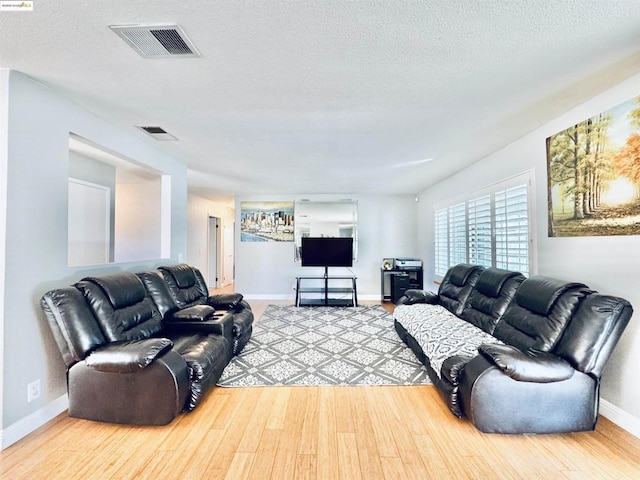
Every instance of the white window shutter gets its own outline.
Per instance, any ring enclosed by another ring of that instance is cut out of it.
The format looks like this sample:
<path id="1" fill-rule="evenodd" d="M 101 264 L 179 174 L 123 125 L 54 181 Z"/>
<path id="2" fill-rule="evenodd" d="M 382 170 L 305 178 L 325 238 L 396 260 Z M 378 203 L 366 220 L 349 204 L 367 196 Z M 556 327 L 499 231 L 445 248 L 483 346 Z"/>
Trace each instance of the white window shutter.
<path id="1" fill-rule="evenodd" d="M 528 195 L 529 175 L 525 174 L 499 183 L 468 196 L 466 200 L 436 207 L 434 211 L 434 226 L 435 230 L 434 247 L 435 275 L 444 276 L 449 267 L 461 263 L 471 263 L 487 267 L 491 266 L 521 272 L 526 275 L 530 274 L 531 240 Z"/>

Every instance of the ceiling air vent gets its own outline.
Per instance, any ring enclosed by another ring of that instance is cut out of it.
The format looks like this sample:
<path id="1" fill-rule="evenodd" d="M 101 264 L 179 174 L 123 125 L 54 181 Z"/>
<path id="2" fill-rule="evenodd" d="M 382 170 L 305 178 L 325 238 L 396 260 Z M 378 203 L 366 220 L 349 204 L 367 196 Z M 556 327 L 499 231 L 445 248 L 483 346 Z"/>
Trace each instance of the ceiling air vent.
<path id="1" fill-rule="evenodd" d="M 170 25 L 113 25 L 109 27 L 135 49 L 143 58 L 186 57 L 200 57 L 199 53 L 193 44 L 177 24 Z"/>
<path id="2" fill-rule="evenodd" d="M 136 127 L 142 130 L 157 140 L 165 141 L 178 140 L 177 138 L 166 131 L 162 128 L 158 126 L 143 126 L 137 125 Z"/>

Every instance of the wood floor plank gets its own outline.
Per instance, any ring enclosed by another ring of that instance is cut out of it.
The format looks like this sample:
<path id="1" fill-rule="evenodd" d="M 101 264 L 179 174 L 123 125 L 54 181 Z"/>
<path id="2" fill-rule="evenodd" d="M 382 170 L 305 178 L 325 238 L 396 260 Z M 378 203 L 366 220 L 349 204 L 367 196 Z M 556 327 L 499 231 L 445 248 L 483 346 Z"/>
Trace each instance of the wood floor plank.
<path id="1" fill-rule="evenodd" d="M 224 478 L 225 474 L 234 458 L 240 444 L 249 424 L 259 398 L 259 393 L 254 389 L 242 389 L 237 394 L 242 400 L 235 403 L 237 408 L 232 411 L 233 416 L 233 420 L 228 422 L 221 440 L 216 451 L 215 455 L 211 460 L 204 473 L 204 478 Z"/>
<path id="2" fill-rule="evenodd" d="M 381 457 L 381 462 L 383 470 L 383 478 L 386 480 L 411 480 L 404 470 L 404 467 L 402 461 L 399 457 Z"/>
<path id="3" fill-rule="evenodd" d="M 318 457 L 320 460 L 317 465 L 317 478 L 332 480 L 339 478 L 338 463 L 338 454 L 336 424 L 334 413 L 336 408 L 335 400 L 334 396 L 335 392 L 335 388 L 328 388 L 324 387 L 319 389 L 319 411 L 318 434 Z"/>
<path id="4" fill-rule="evenodd" d="M 362 479 L 358 452 L 357 441 L 355 433 L 337 432 L 338 463 L 338 467 L 340 478 L 354 480 Z"/>
<path id="5" fill-rule="evenodd" d="M 231 480 L 246 479 L 250 470 L 255 457 L 254 453 L 237 452 L 234 456 L 224 477 L 227 480 Z"/>
<path id="6" fill-rule="evenodd" d="M 366 408 L 360 408 L 356 414 L 355 425 L 356 440 L 362 477 L 371 479 L 382 478 L 384 475 L 379 452 L 375 441 L 374 430 L 371 419 Z M 356 404 L 366 406 L 367 388 L 363 387 L 356 390 L 352 389 L 349 390 L 350 395 L 355 399 Z"/>
<path id="7" fill-rule="evenodd" d="M 394 407 L 384 404 L 384 397 L 381 392 L 384 387 L 367 389 L 368 396 L 366 405 L 372 424 L 374 436 L 379 453 L 381 457 L 399 457 L 399 452 L 394 440 L 393 436 L 389 434 L 392 430 L 389 419 L 389 413 Z"/>
<path id="8" fill-rule="evenodd" d="M 250 418 L 249 425 L 240 441 L 237 451 L 248 453 L 255 453 L 259 447 L 261 437 L 265 428 L 267 420 L 270 414 L 271 407 L 275 399 L 275 391 L 268 389 L 256 389 L 256 393 L 260 395 Z"/>
<path id="9" fill-rule="evenodd" d="M 276 454 L 278 450 L 280 439 L 283 434 L 281 430 L 266 430 L 265 428 L 262 432 L 258 446 L 256 450 L 256 455 L 251 469 L 247 478 L 266 479 L 272 478 L 272 472 Z"/>
<path id="10" fill-rule="evenodd" d="M 273 465 L 272 474 L 272 478 L 294 478 L 296 468 L 297 456 L 299 449 L 299 443 L 303 426 L 308 394 L 308 389 L 293 388 L 289 393 L 283 421 L 282 435 L 277 450 Z"/>
<path id="11" fill-rule="evenodd" d="M 344 388 L 339 388 L 335 390 L 336 411 L 335 411 L 336 431 L 340 433 L 352 433 L 355 431 L 354 420 L 356 414 L 355 410 L 359 407 L 353 401 L 353 396 Z"/>
<path id="12" fill-rule="evenodd" d="M 221 474 L 226 474 L 221 468 L 217 477 L 211 474 L 207 477 L 205 476 L 211 464 L 216 462 L 219 455 L 220 446 L 224 440 L 225 430 L 215 429 L 208 430 L 202 443 L 196 446 L 191 446 L 193 452 L 189 461 L 182 470 L 173 476 L 166 475 L 157 477 L 159 479 L 179 478 L 196 480 L 206 478 L 221 478 Z"/>
<path id="13" fill-rule="evenodd" d="M 302 455 L 317 455 L 318 449 L 319 412 L 319 397 L 317 388 L 312 388 L 308 390 L 306 400 L 305 409 L 300 438 L 298 453 Z"/>
<path id="14" fill-rule="evenodd" d="M 417 450 L 422 458 L 422 462 L 426 467 L 426 479 L 443 480 L 454 480 L 455 478 L 449 470 L 445 461 L 444 461 L 435 445 L 435 442 L 431 435 L 413 435 L 413 440 L 416 445 Z"/>
<path id="15" fill-rule="evenodd" d="M 296 457 L 296 463 L 294 477 L 297 480 L 315 480 L 317 477 L 317 456 L 310 454 L 298 454 Z"/>
<path id="16" fill-rule="evenodd" d="M 273 402 L 268 419 L 267 418 L 266 428 L 271 429 L 283 429 L 285 421 L 287 408 L 292 387 L 278 387 L 283 391 L 279 391 Z"/>

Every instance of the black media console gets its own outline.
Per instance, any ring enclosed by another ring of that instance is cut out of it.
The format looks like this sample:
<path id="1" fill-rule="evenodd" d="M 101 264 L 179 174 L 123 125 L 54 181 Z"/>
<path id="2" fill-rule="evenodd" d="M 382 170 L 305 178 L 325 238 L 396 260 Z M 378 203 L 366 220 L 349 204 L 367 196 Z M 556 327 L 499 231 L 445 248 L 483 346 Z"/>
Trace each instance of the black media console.
<path id="1" fill-rule="evenodd" d="M 304 276 L 296 277 L 296 306 L 336 306 L 357 307 L 357 299 L 356 276 L 330 276 L 326 274 L 322 276 Z M 305 286 L 301 286 L 304 282 Z"/>

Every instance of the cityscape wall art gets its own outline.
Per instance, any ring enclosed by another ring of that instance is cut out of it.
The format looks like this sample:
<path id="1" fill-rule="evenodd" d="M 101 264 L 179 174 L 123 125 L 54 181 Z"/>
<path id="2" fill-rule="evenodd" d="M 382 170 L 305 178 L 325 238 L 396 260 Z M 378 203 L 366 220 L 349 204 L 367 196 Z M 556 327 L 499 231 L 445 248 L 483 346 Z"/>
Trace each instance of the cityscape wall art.
<path id="1" fill-rule="evenodd" d="M 284 242 L 294 242 L 294 202 L 241 202 L 240 226 L 241 238 L 241 242 L 267 242 L 271 241 Z"/>

